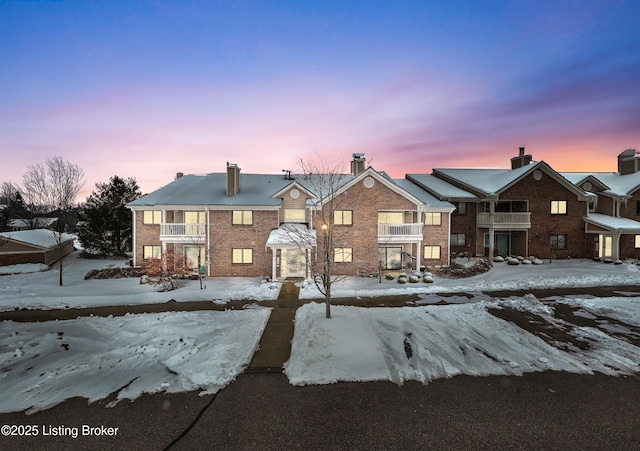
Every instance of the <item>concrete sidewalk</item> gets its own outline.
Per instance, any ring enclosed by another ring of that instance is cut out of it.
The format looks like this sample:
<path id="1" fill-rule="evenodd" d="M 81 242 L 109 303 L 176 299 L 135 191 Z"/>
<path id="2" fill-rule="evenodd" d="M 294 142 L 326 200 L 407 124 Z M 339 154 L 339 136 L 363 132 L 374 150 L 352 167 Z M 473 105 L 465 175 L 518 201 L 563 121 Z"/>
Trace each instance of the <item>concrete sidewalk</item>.
<path id="1" fill-rule="evenodd" d="M 290 357 L 291 345 L 294 333 L 294 324 L 296 311 L 300 303 L 298 299 L 299 293 L 299 288 L 294 281 L 286 281 L 282 286 L 264 331 L 257 349 L 249 366 L 245 372 L 250 373 L 282 373 L 283 365 Z"/>

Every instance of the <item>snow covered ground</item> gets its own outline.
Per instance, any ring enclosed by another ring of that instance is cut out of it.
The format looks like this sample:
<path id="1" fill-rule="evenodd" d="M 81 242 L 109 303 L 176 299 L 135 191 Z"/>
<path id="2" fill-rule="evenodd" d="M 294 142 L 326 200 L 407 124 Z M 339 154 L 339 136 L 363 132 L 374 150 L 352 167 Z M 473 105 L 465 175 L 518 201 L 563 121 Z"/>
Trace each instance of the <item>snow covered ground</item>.
<path id="1" fill-rule="evenodd" d="M 640 372 L 640 298 L 627 296 L 622 291 L 618 298 L 566 297 L 541 301 L 526 293 L 508 300 L 495 300 L 485 296 L 447 298 L 454 305 L 428 305 L 437 299 L 434 293 L 541 288 L 638 284 L 640 269 L 634 264 L 610 265 L 583 260 L 554 262 L 540 266 L 512 266 L 497 264 L 490 272 L 466 279 L 449 280 L 434 277 L 434 284 L 407 284 L 368 278 L 349 278 L 334 287 L 335 297 L 392 295 L 418 293 L 422 300 L 417 307 L 385 308 L 332 307 L 333 319 L 324 319 L 324 306 L 313 302 L 298 309 L 291 356 L 284 369 L 292 384 L 321 384 L 342 381 L 388 380 L 397 383 L 407 380 L 423 381 L 463 374 L 478 375 L 517 375 L 532 371 L 559 370 L 581 373 L 627 374 Z M 0 386 L 3 396 L 0 412 L 41 410 L 78 395 L 94 402 L 116 392 L 115 402 L 145 393 L 197 390 L 212 394 L 229 383 L 248 365 L 268 318 L 269 309 L 255 306 L 240 311 L 143 314 L 104 318 L 93 317 L 37 323 L 3 322 L 0 332 Z M 57 286 L 58 270 L 27 273 L 25 268 L 12 268 L 17 274 L 0 276 L 0 309 L 9 310 L 19 307 L 47 309 L 194 300 L 207 300 L 224 303 L 231 299 L 276 299 L 280 284 L 262 284 L 260 278 L 206 278 L 207 290 L 200 290 L 198 281 L 187 282 L 178 290 L 161 293 L 135 279 L 83 280 L 87 270 L 124 263 L 77 259 L 74 255 L 65 262 L 63 287 Z M 534 313 L 549 323 L 568 329 L 575 338 L 590 344 L 585 350 L 566 343 L 553 343 L 489 313 L 494 308 L 509 308 Z M 562 303 L 575 307 L 582 319 L 594 319 L 595 327 L 577 327 L 556 316 L 553 306 Z M 319 297 L 309 285 L 300 292 L 304 298 Z"/>

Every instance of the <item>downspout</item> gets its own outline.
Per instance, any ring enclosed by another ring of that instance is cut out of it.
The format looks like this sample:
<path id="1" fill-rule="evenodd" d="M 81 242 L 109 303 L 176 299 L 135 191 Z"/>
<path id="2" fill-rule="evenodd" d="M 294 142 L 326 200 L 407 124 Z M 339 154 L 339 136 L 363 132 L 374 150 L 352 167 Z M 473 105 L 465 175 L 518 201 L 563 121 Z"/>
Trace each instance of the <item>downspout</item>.
<path id="1" fill-rule="evenodd" d="M 206 231 L 205 235 L 206 255 L 207 259 L 206 260 L 207 275 L 211 277 L 211 271 L 210 264 L 211 260 L 210 237 L 210 216 L 209 207 L 207 206 L 205 207 L 206 221 Z"/>
<path id="2" fill-rule="evenodd" d="M 133 220 L 132 229 L 132 255 L 133 253 L 132 262 L 132 267 L 137 265 L 137 230 L 136 223 L 137 213 L 135 210 L 131 209 L 132 213 L 132 222 Z"/>

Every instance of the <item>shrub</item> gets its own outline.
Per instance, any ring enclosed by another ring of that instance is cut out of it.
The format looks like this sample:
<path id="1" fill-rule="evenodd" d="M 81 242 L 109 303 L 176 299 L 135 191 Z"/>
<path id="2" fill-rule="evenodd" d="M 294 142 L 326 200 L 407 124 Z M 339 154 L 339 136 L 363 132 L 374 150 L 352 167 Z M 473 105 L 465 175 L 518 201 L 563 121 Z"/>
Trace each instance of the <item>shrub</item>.
<path id="1" fill-rule="evenodd" d="M 406 284 L 407 282 L 407 277 L 405 276 L 400 276 L 398 279 L 398 283 L 402 284 Z"/>

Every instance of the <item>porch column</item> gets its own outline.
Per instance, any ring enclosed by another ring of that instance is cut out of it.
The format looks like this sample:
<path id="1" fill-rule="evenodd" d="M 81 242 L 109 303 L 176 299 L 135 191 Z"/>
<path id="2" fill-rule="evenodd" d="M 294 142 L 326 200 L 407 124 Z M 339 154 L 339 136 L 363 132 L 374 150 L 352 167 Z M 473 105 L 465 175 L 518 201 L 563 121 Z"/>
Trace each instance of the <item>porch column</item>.
<path id="1" fill-rule="evenodd" d="M 612 259 L 615 263 L 615 261 L 620 259 L 620 240 L 621 232 L 617 231 L 612 234 Z"/>
<path id="2" fill-rule="evenodd" d="M 415 270 L 418 271 L 420 270 L 421 252 L 422 243 L 420 240 L 417 244 L 416 257 L 416 266 Z"/>
<path id="3" fill-rule="evenodd" d="M 276 266 L 277 260 L 277 252 L 274 246 L 271 247 L 272 251 L 272 280 L 276 280 L 277 268 L 277 264 Z"/>
<path id="4" fill-rule="evenodd" d="M 492 199 L 489 202 L 490 209 L 489 214 L 489 252 L 488 258 L 491 260 L 494 254 L 494 230 L 493 226 L 494 222 L 495 207 L 495 203 Z"/>

